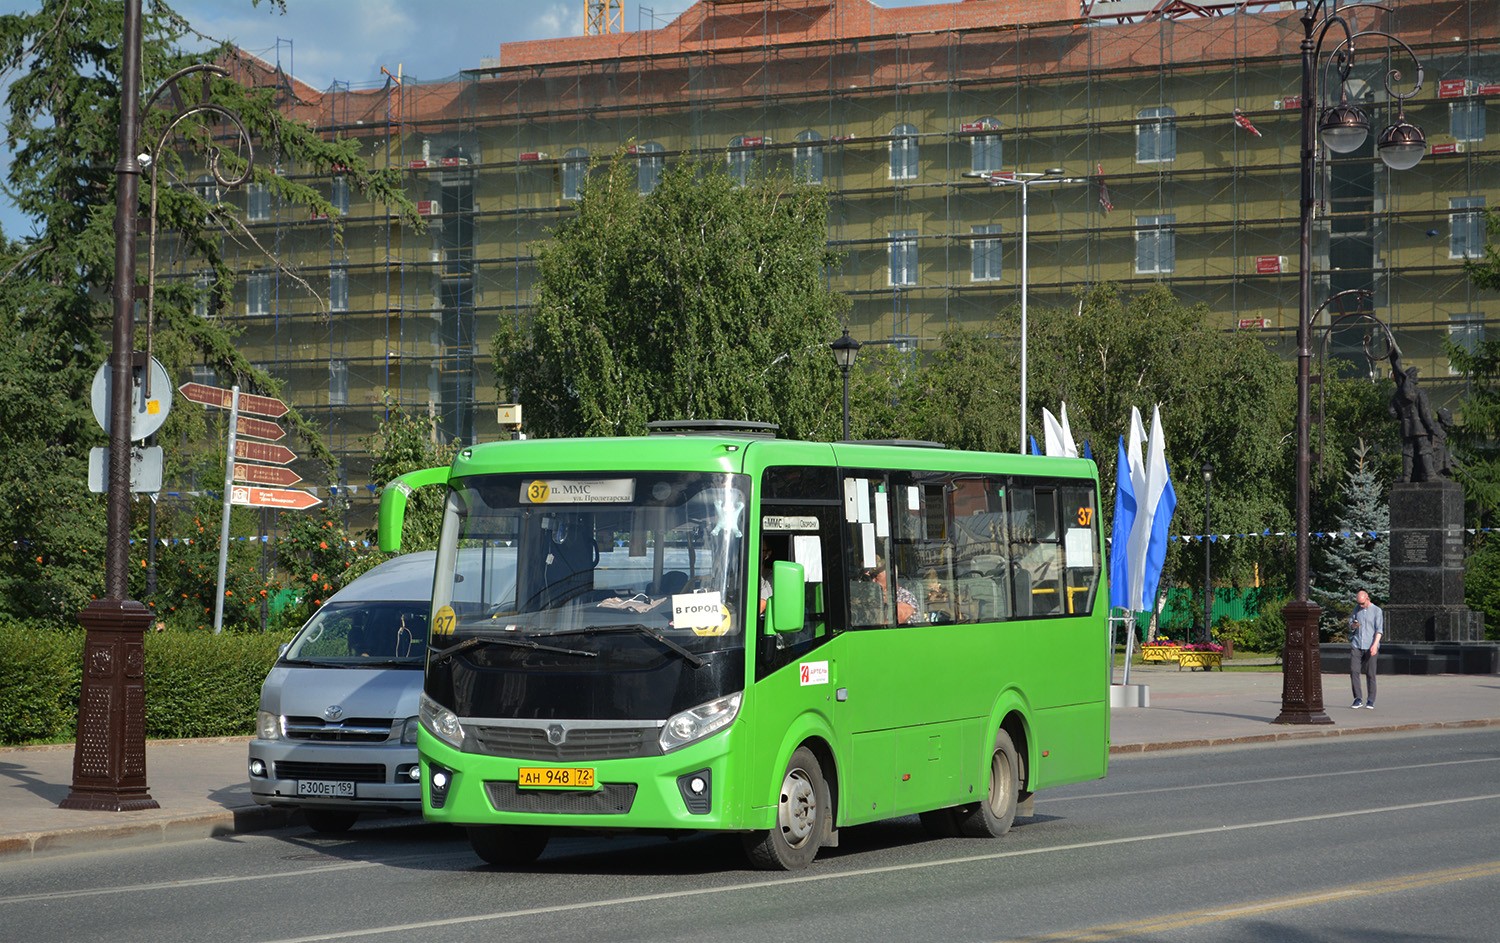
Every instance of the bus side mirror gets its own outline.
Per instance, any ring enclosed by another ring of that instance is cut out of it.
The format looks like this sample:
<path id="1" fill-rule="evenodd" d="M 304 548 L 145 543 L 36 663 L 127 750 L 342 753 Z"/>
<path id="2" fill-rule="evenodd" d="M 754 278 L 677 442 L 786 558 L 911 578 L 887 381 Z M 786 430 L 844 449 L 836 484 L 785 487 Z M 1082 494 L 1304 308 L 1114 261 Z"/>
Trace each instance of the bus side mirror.
<path id="1" fill-rule="evenodd" d="M 805 577 L 803 565 L 788 561 L 774 561 L 772 567 L 772 597 L 769 601 L 767 627 L 768 634 L 786 634 L 801 631 L 805 623 L 805 608 L 804 593 Z"/>

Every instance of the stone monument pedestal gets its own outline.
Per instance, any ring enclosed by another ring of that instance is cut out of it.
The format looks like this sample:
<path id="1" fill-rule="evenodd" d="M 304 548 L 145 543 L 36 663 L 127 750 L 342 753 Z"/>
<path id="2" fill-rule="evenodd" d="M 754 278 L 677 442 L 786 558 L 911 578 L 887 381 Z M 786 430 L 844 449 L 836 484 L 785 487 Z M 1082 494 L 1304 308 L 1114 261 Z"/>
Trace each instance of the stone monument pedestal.
<path id="1" fill-rule="evenodd" d="M 1483 614 L 1469 610 L 1464 602 L 1463 489 L 1457 482 L 1442 479 L 1422 482 L 1399 482 L 1393 485 L 1390 506 L 1390 600 L 1384 608 L 1383 656 L 1389 645 L 1421 645 L 1484 642 Z"/>

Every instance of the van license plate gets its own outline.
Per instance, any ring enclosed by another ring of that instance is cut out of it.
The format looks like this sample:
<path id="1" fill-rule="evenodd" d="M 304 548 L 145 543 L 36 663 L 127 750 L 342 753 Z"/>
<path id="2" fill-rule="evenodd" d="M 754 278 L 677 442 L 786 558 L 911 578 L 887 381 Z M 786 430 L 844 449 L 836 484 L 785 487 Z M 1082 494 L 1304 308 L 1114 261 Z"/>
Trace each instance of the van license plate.
<path id="1" fill-rule="evenodd" d="M 303 780 L 297 782 L 297 796 L 340 798 L 355 798 L 355 784 L 351 781 L 311 781 Z"/>
<path id="2" fill-rule="evenodd" d="M 556 788 L 589 789 L 595 788 L 595 770 L 591 768 L 552 767 L 519 768 L 518 783 L 519 788 Z"/>

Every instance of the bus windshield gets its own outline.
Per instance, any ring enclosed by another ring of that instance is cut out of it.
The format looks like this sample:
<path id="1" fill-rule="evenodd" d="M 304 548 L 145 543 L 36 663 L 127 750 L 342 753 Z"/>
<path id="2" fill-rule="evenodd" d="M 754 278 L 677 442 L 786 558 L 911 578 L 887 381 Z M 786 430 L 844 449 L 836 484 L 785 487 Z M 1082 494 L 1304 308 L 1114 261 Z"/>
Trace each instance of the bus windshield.
<path id="1" fill-rule="evenodd" d="M 432 607 L 434 613 L 451 606 L 452 623 L 435 628 L 432 646 L 439 651 L 470 639 L 489 639 L 499 647 L 522 650 L 542 640 L 551 654 L 584 652 L 605 671 L 611 652 L 639 651 L 640 641 L 617 641 L 633 635 L 657 640 L 644 646 L 664 656 L 698 661 L 697 654 L 741 645 L 745 626 L 745 582 L 748 480 L 740 475 L 676 472 L 611 472 L 608 477 L 578 475 L 498 474 L 471 476 L 451 481 Z M 466 650 L 483 647 L 475 640 Z"/>

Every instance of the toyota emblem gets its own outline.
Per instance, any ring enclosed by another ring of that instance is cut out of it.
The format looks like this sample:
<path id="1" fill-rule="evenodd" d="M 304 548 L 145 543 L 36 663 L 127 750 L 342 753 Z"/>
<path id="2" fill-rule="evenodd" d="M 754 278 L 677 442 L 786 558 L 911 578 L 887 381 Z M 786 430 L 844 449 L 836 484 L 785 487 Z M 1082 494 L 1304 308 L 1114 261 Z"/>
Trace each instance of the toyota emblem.
<path id="1" fill-rule="evenodd" d="M 330 721 L 336 721 L 343 717 L 344 709 L 341 705 L 331 705 L 323 712 L 326 719 Z"/>

